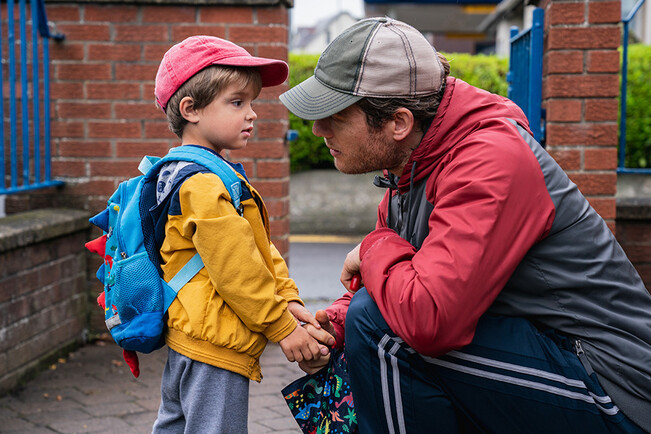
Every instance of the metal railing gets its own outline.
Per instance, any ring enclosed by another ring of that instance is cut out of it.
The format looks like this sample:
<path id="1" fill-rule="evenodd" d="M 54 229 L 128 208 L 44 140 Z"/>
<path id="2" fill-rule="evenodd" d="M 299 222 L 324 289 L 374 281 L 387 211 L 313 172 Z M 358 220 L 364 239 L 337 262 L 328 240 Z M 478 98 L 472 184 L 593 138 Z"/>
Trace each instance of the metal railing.
<path id="1" fill-rule="evenodd" d="M 28 10 L 26 0 L 6 0 L 6 17 L 0 16 L 0 57 L 2 61 L 0 72 L 0 182 L 0 195 L 16 193 L 62 184 L 62 181 L 51 180 L 50 113 L 49 39 L 64 39 L 63 35 L 51 33 L 46 16 L 44 0 L 31 0 L 29 9 L 31 20 L 27 15 Z M 16 23 L 20 29 L 16 34 Z M 4 107 L 8 107 L 8 118 Z M 8 96 L 4 94 L 8 88 Z"/>
<path id="2" fill-rule="evenodd" d="M 544 116 L 542 109 L 542 75 L 544 10 L 537 7 L 533 12 L 533 19 L 531 28 L 519 32 L 518 26 L 510 27 L 510 47 L 509 70 L 507 74 L 508 90 L 508 98 L 515 102 L 524 112 L 528 119 L 535 139 L 544 146 L 545 131 Z"/>
<path id="3" fill-rule="evenodd" d="M 625 167 L 626 153 L 626 133 L 627 91 L 628 69 L 628 55 L 629 33 L 629 24 L 644 2 L 646 0 L 638 0 L 634 5 L 632 9 L 622 17 L 623 28 L 622 51 L 622 66 L 621 79 L 620 102 L 620 123 L 619 146 L 619 161 L 617 171 L 619 173 L 638 173 L 651 174 L 651 168 L 629 168 Z"/>

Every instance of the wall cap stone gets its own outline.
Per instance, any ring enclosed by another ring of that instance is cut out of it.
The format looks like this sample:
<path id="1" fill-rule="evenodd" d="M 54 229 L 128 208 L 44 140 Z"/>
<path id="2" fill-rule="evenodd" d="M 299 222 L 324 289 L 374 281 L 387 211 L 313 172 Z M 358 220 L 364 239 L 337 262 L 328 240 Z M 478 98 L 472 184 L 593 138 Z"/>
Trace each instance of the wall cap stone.
<path id="1" fill-rule="evenodd" d="M 42 209 L 9 215 L 0 219 L 0 252 L 7 251 L 90 228 L 88 220 L 90 214 L 86 211 L 71 209 Z"/>
<path id="2" fill-rule="evenodd" d="M 651 197 L 626 197 L 624 198 L 617 198 L 616 203 L 617 220 L 647 220 L 651 221 Z"/>

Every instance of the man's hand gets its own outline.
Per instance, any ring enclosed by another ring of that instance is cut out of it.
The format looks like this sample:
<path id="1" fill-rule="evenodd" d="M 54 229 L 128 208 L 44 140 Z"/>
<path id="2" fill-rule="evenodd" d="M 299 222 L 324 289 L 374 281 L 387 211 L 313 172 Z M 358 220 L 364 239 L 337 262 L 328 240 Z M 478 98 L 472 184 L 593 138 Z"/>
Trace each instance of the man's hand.
<path id="1" fill-rule="evenodd" d="M 342 270 L 340 280 L 344 287 L 349 291 L 353 292 L 357 289 L 351 289 L 351 281 L 355 275 L 359 275 L 360 273 L 361 260 L 360 257 L 360 249 L 361 243 L 348 253 L 345 259 Z"/>
<path id="2" fill-rule="evenodd" d="M 329 361 L 330 355 L 329 353 L 327 356 L 323 356 L 316 360 L 304 361 L 298 363 L 299 368 L 303 371 L 308 374 L 313 374 L 317 372 L 327 365 Z"/>
<path id="3" fill-rule="evenodd" d="M 334 345 L 335 343 L 336 334 L 333 326 L 325 310 L 318 310 L 315 315 L 315 317 L 321 327 L 317 328 L 310 324 L 305 324 L 304 327 L 312 337 L 321 343 L 330 347 Z M 327 365 L 330 355 L 328 352 L 327 355 L 322 355 L 319 359 L 305 360 L 298 363 L 300 369 L 309 374 L 312 374 L 318 371 L 322 368 Z"/>
<path id="4" fill-rule="evenodd" d="M 278 342 L 288 361 L 293 362 L 299 362 L 315 360 L 329 354 L 329 348 L 319 344 L 316 339 L 312 337 L 306 329 L 300 326 L 298 326 L 286 337 Z"/>
<path id="5" fill-rule="evenodd" d="M 312 337 L 322 344 L 330 347 L 335 344 L 336 335 L 335 330 L 325 310 L 318 310 L 315 315 L 315 318 L 320 327 L 317 328 L 312 326 L 312 324 L 305 324 L 304 327 Z"/>

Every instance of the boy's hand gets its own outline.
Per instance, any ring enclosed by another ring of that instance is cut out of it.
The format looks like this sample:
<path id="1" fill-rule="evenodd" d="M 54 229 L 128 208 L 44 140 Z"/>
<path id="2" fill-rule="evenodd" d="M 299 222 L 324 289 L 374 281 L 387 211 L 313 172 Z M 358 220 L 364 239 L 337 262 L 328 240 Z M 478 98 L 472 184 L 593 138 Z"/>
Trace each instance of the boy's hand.
<path id="1" fill-rule="evenodd" d="M 313 337 L 322 344 L 332 347 L 335 343 L 336 333 L 334 328 L 325 310 L 319 310 L 315 313 L 315 317 L 321 326 L 318 329 L 309 324 L 303 326 L 309 333 Z M 328 354 L 317 359 L 303 361 L 298 363 L 300 369 L 308 374 L 312 374 L 318 371 L 328 364 L 330 356 L 329 352 Z"/>
<path id="2" fill-rule="evenodd" d="M 307 323 L 313 325 L 316 329 L 321 327 L 319 323 L 307 308 L 295 301 L 288 302 L 288 309 L 291 314 L 301 323 Z"/>
<path id="3" fill-rule="evenodd" d="M 288 361 L 293 362 L 302 362 L 305 360 L 314 360 L 326 355 L 329 354 L 329 350 L 326 346 L 320 345 L 302 326 L 298 326 L 286 337 L 278 342 Z"/>
<path id="4" fill-rule="evenodd" d="M 335 331 L 325 311 L 321 310 L 317 311 L 318 317 L 320 320 L 316 318 L 303 306 L 297 302 L 290 302 L 288 305 L 288 309 L 298 321 L 302 322 L 303 327 L 308 331 L 310 335 L 323 345 L 331 347 L 335 344 Z M 327 328 L 328 329 L 322 329 L 322 322 Z"/>

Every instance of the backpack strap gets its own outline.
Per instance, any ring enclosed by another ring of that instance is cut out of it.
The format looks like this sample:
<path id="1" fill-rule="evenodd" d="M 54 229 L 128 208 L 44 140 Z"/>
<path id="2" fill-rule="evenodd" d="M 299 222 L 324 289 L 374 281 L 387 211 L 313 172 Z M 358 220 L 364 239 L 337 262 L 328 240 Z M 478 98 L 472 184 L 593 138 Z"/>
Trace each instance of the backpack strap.
<path id="1" fill-rule="evenodd" d="M 171 161 L 185 161 L 194 162 L 203 166 L 220 177 L 226 188 L 229 194 L 234 207 L 241 214 L 241 199 L 242 193 L 241 180 L 237 175 L 235 171 L 221 156 L 201 147 L 189 145 L 176 147 L 171 149 L 166 156 L 157 161 L 152 165 L 152 169 L 155 169 L 154 173 L 157 173 L 161 165 Z M 145 157 L 141 163 L 142 165 L 144 160 L 150 157 Z"/>
<path id="2" fill-rule="evenodd" d="M 199 164 L 220 177 L 230 195 L 231 201 L 238 214 L 242 215 L 241 197 L 242 193 L 241 180 L 237 175 L 235 171 L 221 156 L 201 147 L 185 145 L 173 148 L 162 158 L 147 156 L 143 158 L 138 169 L 150 180 L 154 180 L 163 164 L 173 161 L 186 161 Z M 190 281 L 205 265 L 197 252 L 177 273 L 169 282 L 165 282 L 162 278 L 164 311 L 168 309 L 182 287 Z M 150 206 L 146 205 L 141 211 L 141 218 L 143 222 L 148 224 L 146 231 L 143 225 L 143 233 L 153 233 L 153 227 L 147 218 L 143 218 L 142 215 L 150 210 Z M 147 250 L 153 263 L 158 263 L 156 254 L 152 259 L 152 253 Z M 153 191 L 146 194 L 153 194 Z M 155 244 L 152 238 L 151 243 Z"/>
<path id="3" fill-rule="evenodd" d="M 160 160 L 160 158 L 159 157 L 149 156 L 144 156 L 140 163 L 139 162 L 138 170 L 144 175 L 145 175 L 149 172 L 156 162 Z"/>
<path id="4" fill-rule="evenodd" d="M 204 264 L 198 252 L 196 253 L 168 283 L 162 280 L 164 289 L 163 295 L 164 311 L 166 312 L 182 287 L 190 281 L 204 266 Z"/>

